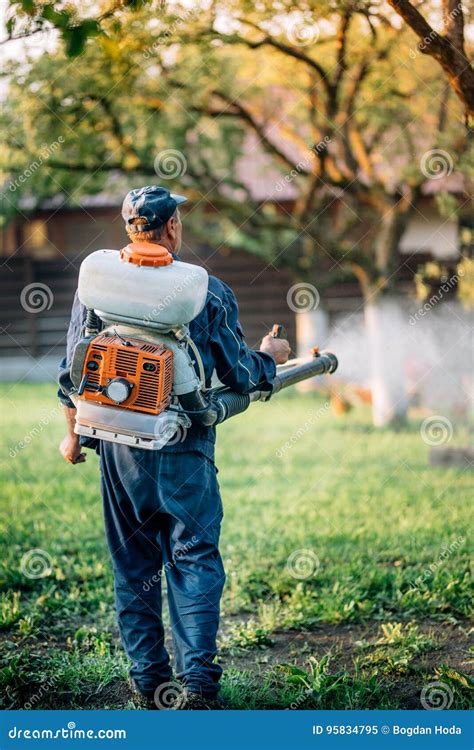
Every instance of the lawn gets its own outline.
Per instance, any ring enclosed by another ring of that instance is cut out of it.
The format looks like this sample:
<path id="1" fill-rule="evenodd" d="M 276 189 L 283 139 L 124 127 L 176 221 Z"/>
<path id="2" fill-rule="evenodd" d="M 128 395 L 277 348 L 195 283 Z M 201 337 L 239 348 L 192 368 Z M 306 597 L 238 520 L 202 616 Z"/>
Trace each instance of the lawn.
<path id="1" fill-rule="evenodd" d="M 369 413 L 362 408 L 336 418 L 320 396 L 289 394 L 253 408 L 220 428 L 217 460 L 225 511 L 221 548 L 228 578 L 223 603 L 220 658 L 224 666 L 223 694 L 232 708 L 418 708 L 437 705 L 453 708 L 469 707 L 471 654 L 469 647 L 469 529 L 473 482 L 469 471 L 430 467 L 418 420 L 397 432 L 371 429 Z M 1 689 L 3 708 L 134 708 L 127 682 L 127 660 L 120 647 L 114 615 L 111 572 L 102 526 L 97 459 L 90 451 L 86 465 L 66 466 L 56 449 L 63 432 L 62 415 L 51 386 L 22 384 L 14 387 L 3 385 L 2 469 L 0 601 Z M 468 440 L 466 427 L 455 427 L 453 443 Z"/>

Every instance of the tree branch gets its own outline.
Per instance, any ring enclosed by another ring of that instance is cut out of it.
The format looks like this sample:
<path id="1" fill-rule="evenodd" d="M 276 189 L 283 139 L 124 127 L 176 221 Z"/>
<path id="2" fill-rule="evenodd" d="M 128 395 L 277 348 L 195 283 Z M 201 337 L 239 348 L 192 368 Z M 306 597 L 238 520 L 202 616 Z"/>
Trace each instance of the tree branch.
<path id="1" fill-rule="evenodd" d="M 474 70 L 468 58 L 464 48 L 463 17 L 460 0 L 443 0 L 445 16 L 445 25 L 446 35 L 441 35 L 432 28 L 418 10 L 411 4 L 410 0 L 388 0 L 388 2 L 417 35 L 420 40 L 419 48 L 422 53 L 427 54 L 436 59 L 447 74 L 450 84 L 465 107 L 467 121 L 474 120 Z"/>

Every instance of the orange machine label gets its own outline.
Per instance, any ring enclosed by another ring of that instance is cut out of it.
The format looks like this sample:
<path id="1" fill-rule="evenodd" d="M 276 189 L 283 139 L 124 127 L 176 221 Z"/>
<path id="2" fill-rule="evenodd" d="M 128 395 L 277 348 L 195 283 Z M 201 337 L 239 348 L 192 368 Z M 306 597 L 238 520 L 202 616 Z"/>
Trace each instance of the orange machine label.
<path id="1" fill-rule="evenodd" d="M 109 405 L 157 415 L 169 406 L 173 375 L 173 352 L 162 345 L 149 343 L 135 338 L 123 338 L 114 335 L 100 334 L 91 341 L 84 363 L 83 375 L 88 377 L 82 394 L 82 398 Z M 111 393 L 118 378 L 126 397 L 120 404 L 107 395 L 107 389 Z"/>

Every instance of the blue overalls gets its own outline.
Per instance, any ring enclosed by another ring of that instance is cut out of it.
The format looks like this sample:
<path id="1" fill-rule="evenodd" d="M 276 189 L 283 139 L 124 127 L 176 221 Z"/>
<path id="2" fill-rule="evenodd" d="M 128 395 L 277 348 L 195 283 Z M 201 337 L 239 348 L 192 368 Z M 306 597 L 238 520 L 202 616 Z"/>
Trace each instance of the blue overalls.
<path id="1" fill-rule="evenodd" d="M 174 648 L 176 677 L 190 690 L 210 697 L 217 694 L 222 668 L 215 663 L 219 608 L 225 577 L 218 545 L 223 512 L 214 459 L 215 429 L 191 426 L 183 440 L 166 446 L 161 451 L 148 451 L 104 441 L 98 443 L 106 534 L 113 565 L 116 604 L 120 631 L 124 647 L 132 663 L 130 674 L 142 694 L 153 697 L 156 687 L 171 680 L 170 658 L 165 647 L 162 614 L 162 582 L 165 575 Z M 201 353 L 208 387 L 214 370 L 223 383 L 240 393 L 269 388 L 275 376 L 275 362 L 270 355 L 249 349 L 244 340 L 235 297 L 231 289 L 211 275 L 205 308 L 190 324 L 190 334 Z M 67 354 L 59 366 L 61 370 L 69 368 L 74 347 L 80 336 L 86 310 L 75 296 L 67 340 Z M 60 390 L 58 395 L 65 405 L 73 407 L 72 402 Z"/>

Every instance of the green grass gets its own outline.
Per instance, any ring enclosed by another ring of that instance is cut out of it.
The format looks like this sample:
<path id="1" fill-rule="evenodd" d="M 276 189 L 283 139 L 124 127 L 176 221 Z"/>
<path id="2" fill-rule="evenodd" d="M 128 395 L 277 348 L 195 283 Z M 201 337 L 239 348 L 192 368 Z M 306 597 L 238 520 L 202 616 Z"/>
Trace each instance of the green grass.
<path id="1" fill-rule="evenodd" d="M 470 600 L 468 531 L 473 477 L 465 470 L 430 468 L 417 420 L 398 432 L 371 429 L 369 413 L 361 408 L 340 419 L 333 416 L 319 396 L 291 394 L 253 408 L 220 428 L 217 461 L 225 511 L 221 548 L 227 574 L 221 638 L 225 696 L 233 708 L 353 708 L 420 707 L 419 694 L 427 683 L 441 680 L 449 687 L 453 708 L 467 708 L 470 684 L 464 673 L 470 669 L 467 641 Z M 113 608 L 112 579 L 102 526 L 97 457 L 89 451 L 86 465 L 66 466 L 56 450 L 64 429 L 52 386 L 23 384 L 16 387 L 2 386 L 3 407 L 0 528 L 3 554 L 0 567 L 0 635 L 2 647 L 0 678 L 4 707 L 134 707 L 126 688 L 127 662 L 118 641 Z M 42 549 L 44 577 L 25 577 L 29 551 Z M 453 442 L 461 444 L 469 439 L 466 428 L 455 427 Z"/>

